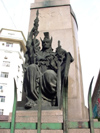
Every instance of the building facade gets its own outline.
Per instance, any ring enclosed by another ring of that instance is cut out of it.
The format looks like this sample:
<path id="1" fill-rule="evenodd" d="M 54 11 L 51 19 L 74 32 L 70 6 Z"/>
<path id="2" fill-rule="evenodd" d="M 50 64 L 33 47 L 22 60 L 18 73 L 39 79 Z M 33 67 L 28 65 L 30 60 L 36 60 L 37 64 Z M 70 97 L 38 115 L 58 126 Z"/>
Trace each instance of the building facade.
<path id="1" fill-rule="evenodd" d="M 100 70 L 98 76 L 96 83 L 93 94 L 92 99 L 92 103 L 93 113 L 93 117 L 96 118 L 100 118 Z"/>
<path id="2" fill-rule="evenodd" d="M 22 96 L 22 92 L 23 76 L 22 64 L 24 63 L 24 54 L 26 50 L 25 43 L 26 45 L 26 40 L 22 32 L 20 31 L 13 30 L 7 29 L 1 29 L 0 34 L 0 115 L 8 115 L 12 110 L 13 101 L 14 97 L 14 78 L 15 78 L 17 86 L 17 97 L 18 101 L 20 101 Z"/>

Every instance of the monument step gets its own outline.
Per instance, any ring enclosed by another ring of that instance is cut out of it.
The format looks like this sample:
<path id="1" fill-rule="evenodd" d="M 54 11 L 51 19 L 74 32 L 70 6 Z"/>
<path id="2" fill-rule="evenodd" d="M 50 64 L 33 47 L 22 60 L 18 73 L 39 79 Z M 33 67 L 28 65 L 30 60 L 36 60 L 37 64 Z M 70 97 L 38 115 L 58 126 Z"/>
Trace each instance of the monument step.
<path id="1" fill-rule="evenodd" d="M 62 113 L 63 114 L 62 110 L 42 110 L 42 117 L 41 122 L 44 123 L 62 123 L 63 121 L 63 117 Z M 31 122 L 35 123 L 33 122 L 37 122 L 37 120 L 38 114 L 37 116 L 38 111 L 34 110 L 35 111 L 30 110 L 27 110 L 23 111 L 16 111 L 16 122 L 27 122 L 27 123 Z M 90 129 L 69 129 L 69 132 L 67 133 L 90 133 Z M 18 131 L 16 128 L 15 133 L 37 133 L 37 130 L 32 130 L 26 129 L 28 130 L 24 129 L 22 130 L 18 129 Z M 41 133 L 63 133 L 63 130 L 41 130 Z M 10 130 L 8 129 L 0 129 L 0 133 L 10 133 Z M 93 133 L 100 133 L 100 129 L 95 129 L 95 132 Z M 9 119 L 9 123 L 11 120 L 11 115 L 12 115 L 10 112 Z M 88 119 L 84 120 L 86 119 L 80 121 L 89 121 Z M 76 120 L 69 120 L 72 121 L 78 121 Z M 93 120 L 96 121 L 98 120 Z"/>
<path id="2" fill-rule="evenodd" d="M 15 133 L 37 133 L 37 130 L 15 130 Z M 61 130 L 41 130 L 41 133 L 52 133 L 50 132 L 55 133 L 63 133 L 63 131 Z M 4 129 L 0 129 L 0 133 L 10 133 L 10 130 Z"/>
<path id="3" fill-rule="evenodd" d="M 36 111 L 23 110 L 25 111 L 16 111 L 16 115 L 19 116 L 25 116 L 23 115 L 28 116 L 37 116 L 38 111 L 34 110 Z M 42 115 L 62 115 L 62 110 L 42 110 L 41 113 L 42 111 Z"/>
<path id="4" fill-rule="evenodd" d="M 69 129 L 69 132 L 67 133 L 90 133 L 90 129 Z M 15 130 L 15 133 L 37 133 L 37 130 Z M 55 133 L 63 133 L 63 130 L 41 130 L 41 133 L 52 133 L 50 132 Z M 10 130 L 6 129 L 0 129 L 0 133 L 10 133 Z M 95 128 L 94 133 L 100 133 L 100 129 L 96 129 Z"/>
<path id="5" fill-rule="evenodd" d="M 41 122 L 44 123 L 62 123 L 63 121 L 62 111 L 60 110 L 43 110 L 42 113 Z M 38 111 L 16 111 L 16 122 L 37 122 L 38 114 L 37 115 Z M 8 121 L 10 122 L 11 121 L 12 113 L 10 113 Z"/>
<path id="6" fill-rule="evenodd" d="M 42 117 L 41 122 L 44 123 L 62 123 L 63 121 L 63 114 L 62 110 L 42 110 L 41 119 Z M 29 110 L 25 110 L 23 111 L 16 111 L 16 122 L 37 122 L 38 115 L 38 111 L 34 110 L 35 111 Z M 80 120 L 76 119 L 78 120 L 72 119 L 68 120 L 71 121 L 89 121 L 89 119 L 78 119 Z M 11 122 L 12 113 L 9 114 L 8 122 Z M 96 121 L 95 119 L 94 121 Z"/>

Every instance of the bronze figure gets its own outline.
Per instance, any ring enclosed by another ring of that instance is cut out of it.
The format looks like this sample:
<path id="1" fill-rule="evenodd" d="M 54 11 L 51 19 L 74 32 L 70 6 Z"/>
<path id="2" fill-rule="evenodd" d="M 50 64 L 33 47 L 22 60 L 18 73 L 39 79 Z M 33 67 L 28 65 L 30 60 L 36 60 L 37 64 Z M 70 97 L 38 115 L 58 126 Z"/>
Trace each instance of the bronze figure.
<path id="1" fill-rule="evenodd" d="M 69 66 L 70 64 L 73 60 L 73 58 L 69 52 L 67 52 L 61 48 L 60 43 L 60 41 L 58 41 L 58 47 L 56 48 L 56 52 L 53 52 L 52 45 L 52 36 L 50 39 L 49 32 L 45 32 L 44 34 L 44 38 L 43 40 L 41 39 L 42 44 L 42 48 L 41 50 L 39 45 L 40 43 L 38 39 L 36 39 L 36 37 L 38 34 L 38 26 L 39 26 L 38 22 L 39 22 L 38 16 L 39 14 L 37 10 L 37 16 L 34 22 L 34 25 L 29 35 L 26 47 L 27 49 L 25 56 L 26 60 L 24 66 L 23 64 L 24 74 L 24 78 L 23 87 L 26 94 L 26 101 L 25 108 L 27 109 L 32 108 L 37 105 L 37 101 L 39 96 L 39 87 L 41 87 L 42 97 L 42 105 L 53 106 L 58 106 L 59 104 L 60 99 L 61 95 L 61 91 L 63 80 L 65 84 L 66 82 L 67 84 Z"/>

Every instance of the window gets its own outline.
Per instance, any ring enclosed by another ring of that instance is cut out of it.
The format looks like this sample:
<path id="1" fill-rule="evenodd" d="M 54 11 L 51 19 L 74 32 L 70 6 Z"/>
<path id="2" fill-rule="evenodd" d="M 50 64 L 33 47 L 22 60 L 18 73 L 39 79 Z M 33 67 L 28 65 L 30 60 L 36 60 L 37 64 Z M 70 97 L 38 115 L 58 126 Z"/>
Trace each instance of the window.
<path id="1" fill-rule="evenodd" d="M 1 77 L 8 78 L 9 73 L 7 72 L 1 72 Z"/>
<path id="2" fill-rule="evenodd" d="M 2 87 L 4 86 L 0 85 L 0 90 L 4 88 Z"/>
<path id="3" fill-rule="evenodd" d="M 0 96 L 0 102 L 5 102 L 5 96 Z"/>
<path id="4" fill-rule="evenodd" d="M 6 57 L 5 55 L 4 59 L 8 59 L 7 55 Z"/>
<path id="5" fill-rule="evenodd" d="M 8 84 L 2 83 L 0 83 L 0 92 L 2 92 L 6 89 L 7 85 Z"/>
<path id="6" fill-rule="evenodd" d="M 6 61 L 3 61 L 3 66 L 8 67 L 10 67 L 10 62 Z"/>
<path id="7" fill-rule="evenodd" d="M 3 92 L 3 87 L 4 86 L 0 85 L 0 92 Z"/>
<path id="8" fill-rule="evenodd" d="M 2 43 L 2 47 L 3 46 L 6 44 Z"/>
<path id="9" fill-rule="evenodd" d="M 3 115 L 4 111 L 4 109 L 0 109 L 0 115 Z"/>
<path id="10" fill-rule="evenodd" d="M 6 47 L 13 47 L 13 43 L 6 42 Z"/>

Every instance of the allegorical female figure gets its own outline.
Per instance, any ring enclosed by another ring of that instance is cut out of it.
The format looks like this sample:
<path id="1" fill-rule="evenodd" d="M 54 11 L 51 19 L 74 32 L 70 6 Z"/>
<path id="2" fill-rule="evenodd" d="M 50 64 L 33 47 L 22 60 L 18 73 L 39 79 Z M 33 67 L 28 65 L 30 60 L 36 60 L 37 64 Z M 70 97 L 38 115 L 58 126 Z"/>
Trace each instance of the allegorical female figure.
<path id="1" fill-rule="evenodd" d="M 37 105 L 37 103 L 39 96 L 39 89 L 41 86 L 42 98 L 42 104 L 46 104 L 49 106 L 57 106 L 57 94 L 58 88 L 57 90 L 58 85 L 56 85 L 60 83 L 62 84 L 63 81 L 63 79 L 66 83 L 68 76 L 68 68 L 73 59 L 70 53 L 68 53 L 64 50 L 61 48 L 60 43 L 58 46 L 55 53 L 54 51 L 53 53 L 52 44 L 52 36 L 50 40 L 49 33 L 50 32 L 46 32 L 44 33 L 44 37 L 43 41 L 41 38 L 42 45 L 42 49 L 40 50 L 39 44 L 40 44 L 39 40 L 35 38 L 38 34 L 38 30 L 37 32 L 38 26 L 38 16 L 34 22 L 34 26 L 30 33 L 27 43 L 27 50 L 25 56 L 26 60 L 24 65 L 23 66 L 25 74 L 24 73 L 24 78 L 23 87 L 26 94 L 26 101 L 25 108 L 27 109 L 32 108 Z M 61 87 L 63 86 L 61 84 Z M 33 37 L 34 34 L 34 39 Z"/>

